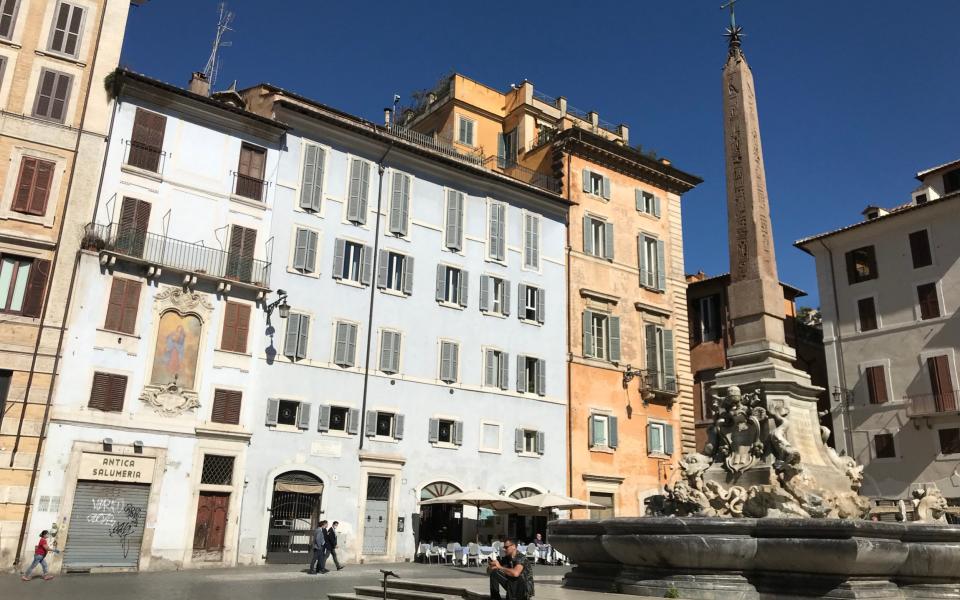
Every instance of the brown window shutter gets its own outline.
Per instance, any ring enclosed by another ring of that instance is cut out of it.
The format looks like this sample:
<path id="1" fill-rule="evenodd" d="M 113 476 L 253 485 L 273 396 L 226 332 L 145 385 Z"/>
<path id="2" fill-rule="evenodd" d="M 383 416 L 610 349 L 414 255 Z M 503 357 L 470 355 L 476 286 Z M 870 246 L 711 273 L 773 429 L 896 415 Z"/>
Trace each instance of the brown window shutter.
<path id="1" fill-rule="evenodd" d="M 28 279 L 25 296 L 21 312 L 23 315 L 31 317 L 39 317 L 41 313 L 44 302 L 46 289 L 50 271 L 51 263 L 47 260 L 33 260 Z"/>
<path id="2" fill-rule="evenodd" d="M 956 410 L 956 393 L 950 372 L 948 356 L 944 355 L 928 357 L 927 362 L 931 385 L 931 390 L 933 394 L 937 410 L 941 412 Z"/>
<path id="3" fill-rule="evenodd" d="M 250 228 L 243 228 L 243 247 L 241 255 L 245 258 L 252 259 L 254 255 L 257 230 Z"/>
<path id="4" fill-rule="evenodd" d="M 19 212 L 43 216 L 46 212 L 51 184 L 55 167 L 55 163 L 30 157 L 23 157 L 17 183 L 15 189 L 14 198 L 11 209 Z"/>
<path id="5" fill-rule="evenodd" d="M 236 317 L 235 344 L 234 348 L 236 352 L 246 353 L 247 345 L 251 309 L 249 305 L 243 304 L 238 304 L 237 307 Z"/>
<path id="6" fill-rule="evenodd" d="M 125 391 L 127 380 L 126 376 L 116 375 L 114 374 L 109 376 L 110 380 L 110 386 L 108 399 L 108 406 L 107 410 L 118 412 L 123 410 Z"/>
<path id="7" fill-rule="evenodd" d="M 227 302 L 225 308 L 224 321 L 221 342 L 221 349 L 229 351 L 233 351 L 236 344 L 236 325 L 237 311 L 238 303 Z"/>
<path id="8" fill-rule="evenodd" d="M 14 199 L 12 205 L 12 210 L 20 212 L 26 212 L 29 210 L 31 193 L 33 189 L 33 183 L 37 165 L 37 160 L 31 157 L 23 157 L 20 168 Z"/>
<path id="9" fill-rule="evenodd" d="M 869 396 L 871 404 L 882 404 L 888 402 L 884 369 L 882 366 L 873 366 L 866 369 Z"/>
<path id="10" fill-rule="evenodd" d="M 860 324 L 860 329 L 864 332 L 877 329 L 876 307 L 873 297 L 865 298 L 858 301 L 858 308 Z"/>
<path id="11" fill-rule="evenodd" d="M 239 424 L 242 395 L 240 391 L 216 389 L 214 393 L 214 400 L 211 417 L 212 422 L 227 424 Z"/>
<path id="12" fill-rule="evenodd" d="M 266 153 L 263 149 L 245 144 L 241 148 L 240 158 L 238 166 L 238 172 L 242 175 L 256 179 L 263 179 L 265 168 L 265 157 Z"/>
<path id="13" fill-rule="evenodd" d="M 55 165 L 53 162 L 39 160 L 37 164 L 29 210 L 30 214 L 43 215 L 46 213 L 47 206 Z"/>
<path id="14" fill-rule="evenodd" d="M 122 411 L 127 380 L 127 376 L 99 372 L 95 372 L 88 407 L 103 411 L 118 412 Z"/>
<path id="15" fill-rule="evenodd" d="M 128 163 L 134 166 L 155 172 L 159 171 L 159 165 L 165 132 L 166 117 L 137 107 L 131 138 L 131 145 Z"/>
<path id="16" fill-rule="evenodd" d="M 856 283 L 858 279 L 855 260 L 853 251 L 851 251 L 846 253 L 846 262 L 848 278 L 848 284 Z"/>
<path id="17" fill-rule="evenodd" d="M 124 300 L 126 289 L 126 280 L 120 278 L 114 277 L 112 282 L 104 328 L 113 331 L 120 331 L 123 318 Z"/>
<path id="18" fill-rule="evenodd" d="M 123 304 L 123 308 L 119 331 L 130 334 L 135 334 L 141 286 L 139 281 L 126 280 L 125 289 L 122 300 Z"/>

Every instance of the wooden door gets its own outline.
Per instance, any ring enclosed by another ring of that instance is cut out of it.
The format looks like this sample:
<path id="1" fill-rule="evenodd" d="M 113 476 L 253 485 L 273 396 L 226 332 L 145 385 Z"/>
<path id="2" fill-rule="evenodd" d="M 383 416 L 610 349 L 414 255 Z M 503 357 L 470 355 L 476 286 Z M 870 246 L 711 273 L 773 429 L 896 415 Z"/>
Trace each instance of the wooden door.
<path id="1" fill-rule="evenodd" d="M 928 369 L 931 382 L 931 388 L 937 412 L 952 412 L 957 410 L 956 401 L 956 394 L 952 380 L 949 367 L 949 361 L 946 355 L 928 357 L 927 361 Z"/>
<path id="2" fill-rule="evenodd" d="M 201 492 L 198 503 L 194 542 L 194 550 L 218 551 L 223 550 L 229 499 L 229 494 L 221 493 Z"/>

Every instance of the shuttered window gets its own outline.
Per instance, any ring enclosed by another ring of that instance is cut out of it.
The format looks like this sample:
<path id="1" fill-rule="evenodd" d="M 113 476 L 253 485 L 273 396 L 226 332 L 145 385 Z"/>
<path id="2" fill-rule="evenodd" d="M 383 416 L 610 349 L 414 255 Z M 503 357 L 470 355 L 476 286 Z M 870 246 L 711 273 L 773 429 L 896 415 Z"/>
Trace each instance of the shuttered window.
<path id="1" fill-rule="evenodd" d="M 347 220 L 360 225 L 365 224 L 367 219 L 370 170 L 370 164 L 364 160 L 353 157 L 350 162 L 349 181 L 347 199 Z"/>
<path id="2" fill-rule="evenodd" d="M 545 290 L 525 284 L 520 284 L 518 291 L 518 316 L 521 320 L 529 322 L 544 323 L 545 317 Z"/>
<path id="3" fill-rule="evenodd" d="M 638 248 L 640 271 L 640 285 L 646 288 L 661 291 L 666 291 L 665 245 L 663 241 L 650 236 L 640 234 L 638 238 Z"/>
<path id="4" fill-rule="evenodd" d="M 848 279 L 849 284 L 853 284 L 877 278 L 878 276 L 878 271 L 875 250 L 874 246 L 865 246 L 846 253 L 846 260 Z"/>
<path id="5" fill-rule="evenodd" d="M 64 122 L 66 115 L 66 111 L 72 84 L 72 76 L 64 73 L 46 69 L 42 69 L 40 73 L 37 92 L 32 116 L 58 122 Z"/>
<path id="6" fill-rule="evenodd" d="M 643 190 L 637 189 L 635 191 L 636 211 L 648 214 L 658 218 L 661 216 L 661 202 L 660 198 L 652 193 Z"/>
<path id="7" fill-rule="evenodd" d="M 236 195 L 262 202 L 265 186 L 265 171 L 266 149 L 249 144 L 242 143 L 236 177 L 236 184 L 235 191 Z"/>
<path id="8" fill-rule="evenodd" d="M 524 214 L 524 267 L 538 271 L 540 267 L 540 239 L 541 221 L 539 216 L 530 214 Z"/>
<path id="9" fill-rule="evenodd" d="M 517 359 L 517 391 L 520 393 L 534 393 L 541 396 L 545 396 L 545 360 L 522 355 L 519 355 Z"/>
<path id="10" fill-rule="evenodd" d="M 51 161 L 41 160 L 33 157 L 25 156 L 21 160 L 20 168 L 16 185 L 11 210 L 18 212 L 41 216 L 45 216 L 56 164 Z"/>
<path id="11" fill-rule="evenodd" d="M 926 360 L 929 378 L 936 412 L 953 412 L 957 410 L 957 394 L 951 373 L 948 355 L 931 356 Z"/>
<path id="12" fill-rule="evenodd" d="M 608 200 L 611 198 L 612 191 L 611 182 L 609 178 L 599 173 L 593 172 L 588 169 L 582 169 L 582 186 L 585 193 L 596 195 Z"/>
<path id="13" fill-rule="evenodd" d="M 295 243 L 293 263 L 293 268 L 303 273 L 310 274 L 316 272 L 316 263 L 319 234 L 315 231 L 307 229 L 297 228 L 295 236 Z"/>
<path id="14" fill-rule="evenodd" d="M 14 32 L 20 0 L 0 0 L 0 37 L 9 41 L 12 37 Z"/>
<path id="15" fill-rule="evenodd" d="M 867 380 L 867 385 L 870 404 L 882 404 L 888 401 L 885 373 L 883 366 L 873 366 L 865 368 L 864 373 Z"/>
<path id="16" fill-rule="evenodd" d="M 114 277 L 112 283 L 104 329 L 130 334 L 134 334 L 136 329 L 136 320 L 138 312 L 141 288 L 141 282 L 119 277 Z"/>
<path id="17" fill-rule="evenodd" d="M 343 367 L 353 367 L 356 363 L 356 354 L 357 336 L 358 328 L 356 324 L 338 321 L 335 326 L 335 336 L 334 363 Z M 399 346 L 397 350 L 399 354 Z"/>
<path id="18" fill-rule="evenodd" d="M 932 255 L 927 230 L 920 230 L 909 234 L 909 241 L 911 252 L 912 263 L 914 268 L 921 268 L 932 264 Z"/>
<path id="19" fill-rule="evenodd" d="M 941 314 L 936 283 L 930 283 L 916 286 L 921 320 L 933 319 L 941 316 Z"/>
<path id="20" fill-rule="evenodd" d="M 124 400 L 127 381 L 127 376 L 100 372 L 95 372 L 88 408 L 111 412 L 119 412 L 123 410 Z"/>
<path id="21" fill-rule="evenodd" d="M 510 283 L 508 280 L 486 275 L 481 275 L 480 284 L 480 308 L 481 312 L 490 313 L 505 316 L 509 316 L 510 312 L 510 300 L 511 296 Z M 521 295 L 523 286 L 521 283 Z"/>
<path id="22" fill-rule="evenodd" d="M 465 197 L 463 193 L 453 190 L 446 190 L 445 225 L 445 235 L 444 240 L 446 248 L 451 250 L 458 251 L 462 249 L 463 241 L 463 231 L 464 209 Z"/>
<path id="23" fill-rule="evenodd" d="M 131 136 L 130 147 L 127 163 L 132 166 L 153 172 L 159 172 L 160 161 L 165 133 L 166 117 L 162 115 L 137 107 Z"/>
<path id="24" fill-rule="evenodd" d="M 60 2 L 54 11 L 54 19 L 49 46 L 51 51 L 60 53 L 74 57 L 78 55 L 85 12 L 82 7 L 64 2 Z"/>
<path id="25" fill-rule="evenodd" d="M 438 302 L 466 307 L 468 304 L 468 287 L 469 277 L 467 272 L 455 267 L 444 265 L 437 265 L 436 282 L 436 299 Z"/>
<path id="26" fill-rule="evenodd" d="M 336 238 L 334 248 L 334 257 L 332 273 L 335 279 L 352 281 L 364 285 L 371 284 L 372 273 L 373 251 L 371 247 L 354 242 Z"/>
<path id="27" fill-rule="evenodd" d="M 151 203 L 134 198 L 124 197 L 121 207 L 116 243 L 118 250 L 130 256 L 142 257 L 145 250 L 151 211 Z"/>
<path id="28" fill-rule="evenodd" d="M 609 260 L 613 260 L 614 256 L 614 239 L 613 224 L 598 218 L 588 216 L 584 216 L 583 221 L 583 239 L 584 253 Z"/>
<path id="29" fill-rule="evenodd" d="M 228 301 L 225 306 L 224 322 L 221 340 L 221 349 L 226 351 L 242 353 L 246 353 L 251 311 L 250 305 Z"/>
<path id="30" fill-rule="evenodd" d="M 401 333 L 394 331 L 384 330 L 381 334 L 381 341 L 379 365 L 380 370 L 389 374 L 394 374 L 399 373 L 401 345 Z"/>
<path id="31" fill-rule="evenodd" d="M 0 259 L 0 312 L 19 314 L 31 317 L 40 317 L 45 297 L 46 288 L 50 270 L 50 261 L 7 255 L 2 255 Z"/>
<path id="32" fill-rule="evenodd" d="M 650 422 L 647 426 L 647 450 L 648 454 L 659 454 L 672 455 L 674 451 L 674 439 L 673 426 L 665 423 Z"/>
<path id="33" fill-rule="evenodd" d="M 610 415 L 593 414 L 589 417 L 588 430 L 588 444 L 590 448 L 604 448 L 615 449 L 618 445 L 618 422 L 617 417 Z"/>
<path id="34" fill-rule="evenodd" d="M 245 227 L 237 225 L 231 225 L 231 232 L 227 262 L 226 277 L 249 283 L 253 272 L 253 263 L 257 233 L 255 229 Z"/>
<path id="35" fill-rule="evenodd" d="M 440 380 L 449 383 L 455 383 L 458 379 L 459 344 L 449 341 L 441 341 L 440 348 Z"/>
<path id="36" fill-rule="evenodd" d="M 646 324 L 645 331 L 647 386 L 655 390 L 676 393 L 677 387 L 674 359 L 674 338 L 673 331 L 654 324 Z"/>
<path id="37" fill-rule="evenodd" d="M 389 219 L 389 229 L 390 233 L 400 236 L 406 236 L 408 232 L 408 227 L 411 187 L 411 177 L 406 174 L 398 172 L 394 172 L 392 176 L 392 182 L 391 197 Z"/>
<path id="38" fill-rule="evenodd" d="M 379 250 L 377 288 L 390 290 L 408 295 L 412 295 L 414 257 L 408 256 L 387 250 Z"/>
<path id="39" fill-rule="evenodd" d="M 211 417 L 211 421 L 216 423 L 237 425 L 239 424 L 242 398 L 242 392 L 234 390 L 215 389 Z"/>
<path id="40" fill-rule="evenodd" d="M 302 209 L 317 212 L 321 211 L 322 201 L 322 195 L 324 179 L 325 159 L 326 152 L 322 147 L 307 143 L 304 147 L 305 153 L 299 204 Z"/>
<path id="41" fill-rule="evenodd" d="M 484 353 L 485 364 L 484 365 L 484 385 L 487 387 L 494 387 L 506 390 L 509 386 L 509 354 L 498 350 L 487 349 Z"/>
<path id="42" fill-rule="evenodd" d="M 296 313 L 290 313 L 287 319 L 284 346 L 284 355 L 291 360 L 297 360 L 306 358 L 307 354 L 310 322 L 310 316 Z"/>
<path id="43" fill-rule="evenodd" d="M 878 328 L 878 323 L 874 298 L 870 297 L 858 300 L 857 304 L 860 327 L 860 331 L 863 332 L 874 330 Z"/>
<path id="44" fill-rule="evenodd" d="M 502 261 L 506 260 L 506 205 L 499 202 L 491 202 L 489 205 L 488 224 L 488 257 L 493 260 Z"/>

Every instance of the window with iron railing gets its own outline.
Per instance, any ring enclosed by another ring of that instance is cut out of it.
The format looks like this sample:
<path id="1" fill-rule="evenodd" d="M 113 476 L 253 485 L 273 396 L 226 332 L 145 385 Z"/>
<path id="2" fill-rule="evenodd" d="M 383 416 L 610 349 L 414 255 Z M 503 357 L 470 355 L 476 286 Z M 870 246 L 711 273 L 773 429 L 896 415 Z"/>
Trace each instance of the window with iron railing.
<path id="1" fill-rule="evenodd" d="M 263 196 L 266 185 L 264 178 L 265 174 L 265 168 L 266 150 L 249 144 L 243 144 L 241 148 L 238 169 L 234 174 L 235 178 L 234 193 L 239 196 L 263 202 Z"/>

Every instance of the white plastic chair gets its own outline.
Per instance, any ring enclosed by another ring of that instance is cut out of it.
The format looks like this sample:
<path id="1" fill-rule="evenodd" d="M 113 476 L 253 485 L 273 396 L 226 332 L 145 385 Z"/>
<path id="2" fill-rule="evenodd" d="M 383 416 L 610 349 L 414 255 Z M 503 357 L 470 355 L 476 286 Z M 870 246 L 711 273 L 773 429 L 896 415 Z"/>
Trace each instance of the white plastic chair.
<path id="1" fill-rule="evenodd" d="M 418 548 L 417 552 L 416 557 L 422 557 L 428 560 L 428 555 L 430 548 L 430 544 L 426 543 L 421 543 Z"/>
<path id="2" fill-rule="evenodd" d="M 442 550 L 434 545 L 429 548 L 427 556 L 428 556 L 428 563 L 430 562 L 430 558 L 436 557 L 438 565 L 442 558 Z"/>
<path id="3" fill-rule="evenodd" d="M 451 563 L 457 558 L 460 547 L 459 543 L 454 542 L 447 544 L 445 558 L 448 560 L 445 562 Z"/>
<path id="4" fill-rule="evenodd" d="M 467 566 L 470 566 L 471 561 L 475 563 L 479 568 L 481 559 L 480 554 L 480 550 L 478 544 L 474 543 L 468 543 L 468 550 L 466 560 Z"/>

